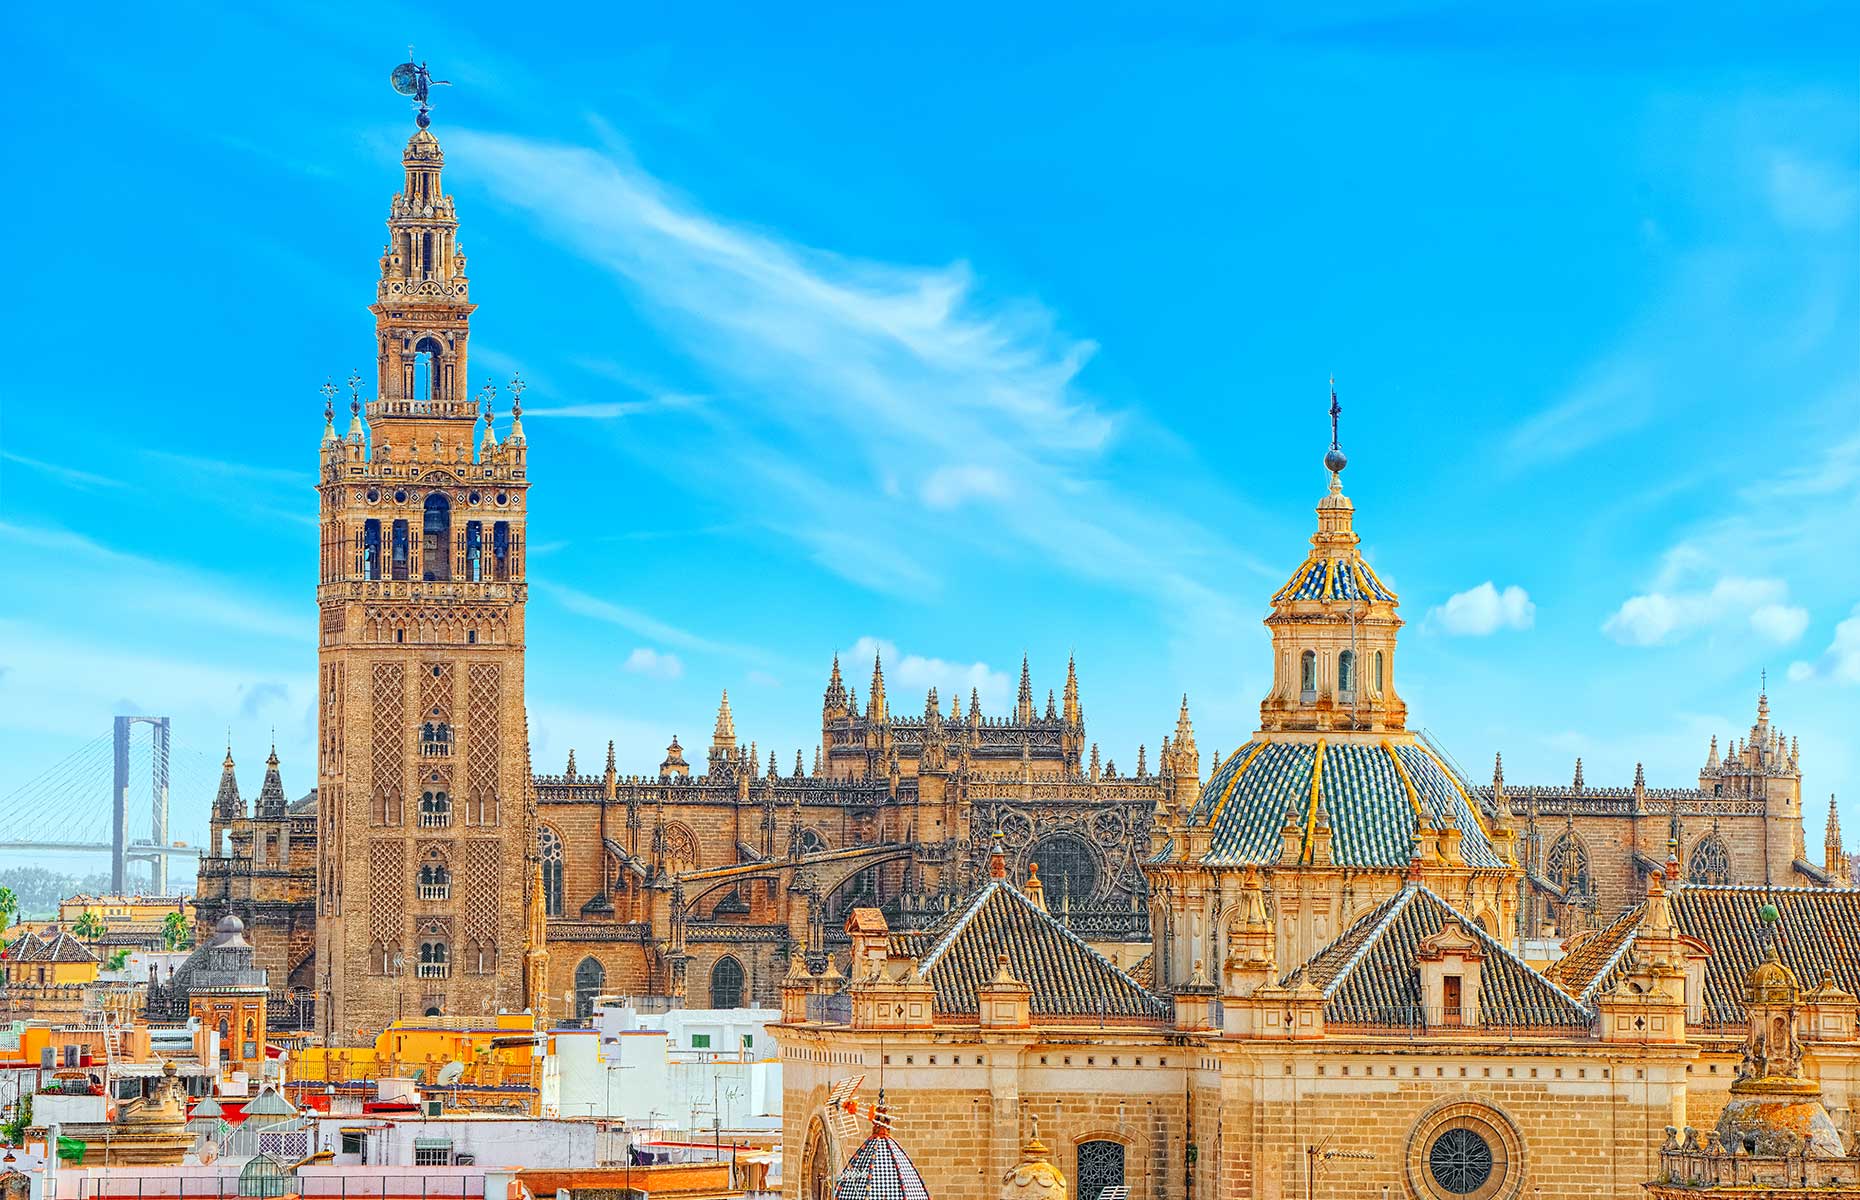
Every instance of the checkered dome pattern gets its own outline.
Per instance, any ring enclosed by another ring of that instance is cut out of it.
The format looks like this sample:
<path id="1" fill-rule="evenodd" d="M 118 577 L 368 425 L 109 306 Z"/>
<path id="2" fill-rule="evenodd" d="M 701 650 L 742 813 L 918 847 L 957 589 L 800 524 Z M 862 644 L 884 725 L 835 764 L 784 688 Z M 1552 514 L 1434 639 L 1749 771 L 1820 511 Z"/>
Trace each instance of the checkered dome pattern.
<path id="1" fill-rule="evenodd" d="M 914 1164 L 896 1140 L 885 1134 L 875 1134 L 862 1144 L 842 1172 L 835 1187 L 834 1200 L 930 1200 L 930 1194 Z"/>
<path id="2" fill-rule="evenodd" d="M 1368 564 L 1359 559 L 1314 557 L 1307 560 L 1273 598 L 1275 604 L 1288 601 L 1311 600 L 1324 601 L 1349 600 L 1397 602 L 1395 594 L 1386 587 Z"/>
<path id="3" fill-rule="evenodd" d="M 1402 867 L 1412 859 L 1416 831 L 1424 819 L 1429 827 L 1450 826 L 1461 831 L 1461 850 L 1469 866 L 1503 867 L 1503 860 L 1489 839 L 1467 789 L 1441 760 L 1422 745 L 1335 739 L 1320 742 L 1249 742 L 1220 765 L 1202 794 L 1190 820 L 1210 830 L 1210 851 L 1204 861 L 1214 865 L 1267 864 L 1279 861 L 1288 814 L 1302 828 L 1300 848 L 1307 855 L 1309 836 L 1321 816 L 1331 829 L 1332 860 L 1340 865 Z M 1313 811 L 1313 774 L 1318 783 Z"/>

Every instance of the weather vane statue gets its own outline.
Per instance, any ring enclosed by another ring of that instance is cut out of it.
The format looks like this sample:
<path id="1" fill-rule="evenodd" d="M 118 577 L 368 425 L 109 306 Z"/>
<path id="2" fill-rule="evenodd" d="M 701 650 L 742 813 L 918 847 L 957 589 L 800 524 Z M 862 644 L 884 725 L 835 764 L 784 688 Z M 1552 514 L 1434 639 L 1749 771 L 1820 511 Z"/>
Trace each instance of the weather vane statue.
<path id="1" fill-rule="evenodd" d="M 419 106 L 416 121 L 421 130 L 430 126 L 430 107 L 428 103 L 431 86 L 450 86 L 450 81 L 433 79 L 426 63 L 412 61 L 412 46 L 409 46 L 409 59 L 392 70 L 390 77 L 391 86 L 399 93 L 413 98 Z"/>

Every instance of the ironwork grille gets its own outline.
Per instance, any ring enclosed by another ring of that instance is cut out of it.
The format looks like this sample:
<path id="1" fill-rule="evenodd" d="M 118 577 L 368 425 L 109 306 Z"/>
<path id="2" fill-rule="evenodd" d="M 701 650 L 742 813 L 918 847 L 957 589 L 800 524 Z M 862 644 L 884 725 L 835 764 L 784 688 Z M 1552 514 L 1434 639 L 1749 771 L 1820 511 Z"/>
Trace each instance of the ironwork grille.
<path id="1" fill-rule="evenodd" d="M 1077 1155 L 1077 1194 L 1080 1200 L 1106 1200 L 1107 1191 L 1125 1186 L 1125 1147 L 1120 1143 L 1109 1141 L 1092 1141 L 1079 1144 Z"/>
<path id="2" fill-rule="evenodd" d="M 1462 1127 L 1446 1130 L 1433 1144 L 1429 1153 L 1429 1169 L 1436 1183 L 1451 1195 L 1470 1195 L 1485 1185 L 1493 1171 L 1493 1157 L 1490 1145 L 1475 1131 Z"/>

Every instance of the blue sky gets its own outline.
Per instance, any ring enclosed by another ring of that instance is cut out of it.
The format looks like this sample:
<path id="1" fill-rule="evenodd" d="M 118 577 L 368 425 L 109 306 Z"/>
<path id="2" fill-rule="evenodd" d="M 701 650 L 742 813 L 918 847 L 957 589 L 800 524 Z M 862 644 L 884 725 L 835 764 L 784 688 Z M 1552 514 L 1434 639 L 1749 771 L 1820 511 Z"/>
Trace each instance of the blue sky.
<path id="1" fill-rule="evenodd" d="M 372 283 L 411 112 L 385 81 L 410 40 L 444 79 L 434 112 L 474 284 L 474 379 L 524 372 L 533 480 L 529 700 L 538 769 L 617 740 L 624 770 L 653 768 L 671 734 L 701 745 L 727 686 L 741 732 L 785 764 L 814 744 L 829 656 L 839 648 L 862 695 L 873 644 L 884 644 L 893 706 L 972 685 L 1001 712 L 1024 651 L 1043 692 L 1076 649 L 1090 732 L 1124 768 L 1168 731 L 1186 690 L 1204 755 L 1245 739 L 1267 679 L 1265 600 L 1301 558 L 1324 483 L 1326 376 L 1337 375 L 1359 531 L 1406 615 L 1400 682 L 1414 716 L 1479 777 L 1502 749 L 1512 781 L 1566 781 L 1579 754 L 1591 784 L 1692 783 L 1710 734 L 1742 734 L 1765 666 L 1777 722 L 1800 737 L 1812 813 L 1832 790 L 1860 802 L 1860 37 L 1850 6 L 1302 5 L 1264 13 L 1116 6 L 640 6 L 528 11 L 460 5 L 124 8 L 81 23 L 45 5 L 15 15 L 0 215 L 14 242 L 0 315 L 11 349 L 0 439 L 0 544 L 13 571 L 0 614 L 0 795 L 101 733 L 120 704 L 172 714 L 188 754 L 213 757 L 229 724 L 252 792 L 273 725 L 293 795 L 311 785 L 315 465 L 323 378 L 369 367 Z M 208 795 L 176 797 L 201 825 Z"/>

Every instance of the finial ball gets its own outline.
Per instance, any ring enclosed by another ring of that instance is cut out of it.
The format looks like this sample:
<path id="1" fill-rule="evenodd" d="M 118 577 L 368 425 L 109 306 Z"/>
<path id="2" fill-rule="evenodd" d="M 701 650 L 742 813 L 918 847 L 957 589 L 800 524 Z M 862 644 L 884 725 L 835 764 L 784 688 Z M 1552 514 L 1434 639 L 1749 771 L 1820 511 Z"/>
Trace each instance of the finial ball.
<path id="1" fill-rule="evenodd" d="M 1326 468 L 1333 473 L 1339 473 L 1347 466 L 1347 459 L 1344 453 L 1340 448 L 1333 446 L 1326 454 L 1324 460 Z"/>

